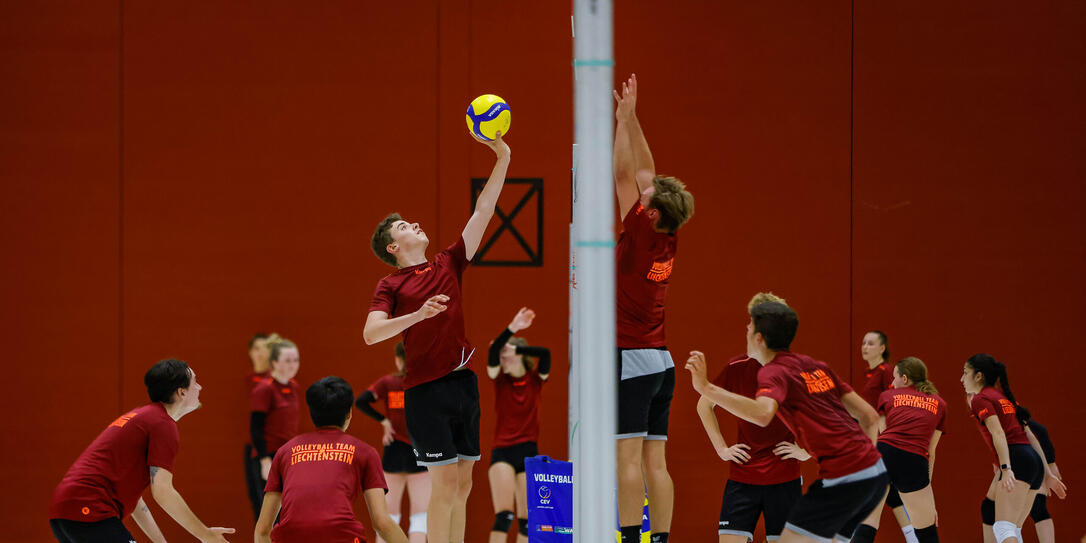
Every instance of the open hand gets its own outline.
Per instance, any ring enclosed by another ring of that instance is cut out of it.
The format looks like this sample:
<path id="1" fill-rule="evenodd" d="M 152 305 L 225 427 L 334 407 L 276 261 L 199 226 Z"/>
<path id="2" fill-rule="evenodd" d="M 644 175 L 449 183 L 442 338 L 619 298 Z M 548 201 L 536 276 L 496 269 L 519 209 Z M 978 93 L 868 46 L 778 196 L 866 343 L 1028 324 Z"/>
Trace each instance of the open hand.
<path id="1" fill-rule="evenodd" d="M 205 543 L 226 543 L 227 541 L 224 536 L 224 534 L 231 534 L 235 533 L 235 528 L 215 527 L 210 527 L 208 530 L 208 534 L 199 539 Z"/>
<path id="2" fill-rule="evenodd" d="M 535 315 L 534 311 L 526 307 L 522 307 L 515 316 L 508 327 L 510 331 L 514 333 L 527 328 L 531 325 L 534 319 Z"/>
<path id="3" fill-rule="evenodd" d="M 805 461 L 811 458 L 810 454 L 796 443 L 784 441 L 777 444 L 773 451 L 775 455 L 779 456 L 783 459 L 794 459 L 800 461 Z"/>
<path id="4" fill-rule="evenodd" d="M 449 296 L 441 294 L 442 295 L 436 295 L 428 299 L 417 311 L 422 317 L 424 319 L 430 318 L 447 309 L 446 303 L 450 300 Z"/>
<path id="5" fill-rule="evenodd" d="M 477 141 L 491 148 L 495 153 L 498 158 L 508 158 L 511 154 L 511 150 L 507 143 L 505 143 L 500 130 L 496 132 L 495 140 L 486 140 L 479 137 L 472 133 L 472 137 Z"/>
<path id="6" fill-rule="evenodd" d="M 1067 487 L 1054 473 L 1048 473 L 1046 476 L 1045 484 L 1051 492 L 1061 499 L 1065 499 L 1067 494 Z"/>
<path id="7" fill-rule="evenodd" d="M 707 375 L 707 365 L 705 355 L 699 351 L 691 351 L 685 367 L 691 374 L 692 383 L 695 390 L 701 393 L 708 384 Z"/>
<path id="8" fill-rule="evenodd" d="M 390 445 L 393 441 L 395 432 L 389 419 L 386 419 L 381 422 L 383 430 L 382 442 L 384 446 Z"/>
<path id="9" fill-rule="evenodd" d="M 637 81 L 636 74 L 632 74 L 626 81 L 622 83 L 622 90 L 621 94 L 616 90 L 612 90 L 613 96 L 617 103 L 616 108 L 616 120 L 622 121 L 632 119 L 635 114 L 637 95 Z"/>
<path id="10" fill-rule="evenodd" d="M 716 451 L 721 460 L 734 462 L 738 464 L 742 464 L 747 462 L 750 460 L 751 456 L 749 452 L 750 447 L 745 444 L 736 444 L 730 447 L 725 447 L 717 448 Z"/>

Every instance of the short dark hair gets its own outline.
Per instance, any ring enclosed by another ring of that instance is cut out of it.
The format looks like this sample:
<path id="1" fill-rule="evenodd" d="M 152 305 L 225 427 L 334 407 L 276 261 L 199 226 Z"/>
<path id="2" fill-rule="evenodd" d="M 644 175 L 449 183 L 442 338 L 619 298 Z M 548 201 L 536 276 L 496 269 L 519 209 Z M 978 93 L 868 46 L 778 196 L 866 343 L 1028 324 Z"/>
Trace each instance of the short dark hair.
<path id="1" fill-rule="evenodd" d="M 394 255 L 388 252 L 387 246 L 394 241 L 391 234 L 391 228 L 393 223 L 403 219 L 398 213 L 391 213 L 382 220 L 377 226 L 371 240 L 372 249 L 375 254 L 381 261 L 394 267 L 399 267 Z"/>
<path id="2" fill-rule="evenodd" d="M 249 349 L 252 349 L 254 345 L 257 340 L 267 340 L 269 336 L 266 333 L 258 332 L 251 337 L 249 341 Z"/>
<path id="3" fill-rule="evenodd" d="M 795 337 L 798 326 L 798 316 L 795 311 L 783 303 L 775 302 L 763 302 L 751 308 L 750 313 L 755 331 L 762 335 L 768 348 L 775 351 L 787 350 Z"/>
<path id="4" fill-rule="evenodd" d="M 188 388 L 191 383 L 192 373 L 186 362 L 178 359 L 166 359 L 158 362 L 145 373 L 144 382 L 151 402 L 172 403 L 174 393 L 179 389 Z"/>
<path id="5" fill-rule="evenodd" d="M 350 412 L 354 402 L 353 388 L 343 379 L 336 376 L 328 376 L 317 381 L 308 387 L 306 394 L 306 400 L 312 421 L 316 427 L 333 426 L 342 426 Z"/>

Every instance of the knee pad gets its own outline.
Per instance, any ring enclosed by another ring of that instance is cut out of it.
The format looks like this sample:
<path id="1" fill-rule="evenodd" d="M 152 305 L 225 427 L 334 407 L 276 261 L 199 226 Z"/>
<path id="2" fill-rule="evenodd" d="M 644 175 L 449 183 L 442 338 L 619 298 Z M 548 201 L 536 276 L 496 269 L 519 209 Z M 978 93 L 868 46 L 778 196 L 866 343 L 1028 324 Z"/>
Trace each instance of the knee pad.
<path id="1" fill-rule="evenodd" d="M 528 536 L 528 518 L 518 518 L 518 533 L 521 535 Z"/>
<path id="2" fill-rule="evenodd" d="M 422 512 L 420 513 L 415 513 L 410 515 L 410 523 L 408 533 L 426 533 L 427 529 L 427 512 Z"/>
<path id="3" fill-rule="evenodd" d="M 390 514 L 390 516 L 393 521 L 396 525 L 399 525 L 402 517 L 400 514 Z"/>
<path id="4" fill-rule="evenodd" d="M 866 524 L 860 524 L 853 533 L 851 541 L 854 543 L 869 543 L 874 542 L 877 532 L 876 528 Z"/>
<path id="5" fill-rule="evenodd" d="M 508 533 L 515 515 L 512 511 L 504 510 L 497 513 L 496 512 L 494 524 L 491 530 L 497 532 Z"/>
<path id="6" fill-rule="evenodd" d="M 1013 523 L 1009 521 L 1004 521 L 996 521 L 993 525 L 993 532 L 997 543 L 1003 543 L 1006 539 L 1018 537 L 1017 532 L 1017 526 Z"/>
<path id="7" fill-rule="evenodd" d="M 981 512 L 982 522 L 984 525 L 991 526 L 995 524 L 995 501 L 986 498 L 982 501 L 981 508 Z"/>
<path id="8" fill-rule="evenodd" d="M 1035 523 L 1041 522 L 1051 518 L 1051 517 L 1047 509 L 1047 497 L 1039 493 L 1035 498 L 1034 502 L 1030 511 L 1030 516 Z"/>
<path id="9" fill-rule="evenodd" d="M 934 524 L 924 528 L 916 529 L 915 532 L 916 538 L 919 543 L 939 543 L 937 528 Z"/>

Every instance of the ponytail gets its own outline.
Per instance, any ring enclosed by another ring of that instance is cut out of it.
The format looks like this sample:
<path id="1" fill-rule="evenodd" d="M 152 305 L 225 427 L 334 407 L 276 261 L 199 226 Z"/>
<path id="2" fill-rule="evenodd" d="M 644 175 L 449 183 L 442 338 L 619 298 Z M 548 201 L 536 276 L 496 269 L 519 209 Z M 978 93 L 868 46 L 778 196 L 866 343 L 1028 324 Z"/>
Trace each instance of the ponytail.
<path id="1" fill-rule="evenodd" d="M 1027 422 L 1029 417 L 1018 411 L 1018 404 L 1011 390 L 1008 379 L 1007 368 L 1005 364 L 996 360 L 991 355 L 980 353 L 982 354 L 976 354 L 969 358 L 968 363 L 975 371 L 983 374 L 985 386 L 995 386 L 997 381 L 1003 394 L 1016 408 L 1016 416 L 1021 424 Z"/>
<path id="2" fill-rule="evenodd" d="M 907 357 L 898 362 L 896 366 L 898 373 L 906 377 L 913 383 L 913 387 L 919 392 L 930 395 L 936 395 L 938 392 L 935 386 L 927 377 L 927 370 L 926 366 L 919 358 L 913 357 Z"/>

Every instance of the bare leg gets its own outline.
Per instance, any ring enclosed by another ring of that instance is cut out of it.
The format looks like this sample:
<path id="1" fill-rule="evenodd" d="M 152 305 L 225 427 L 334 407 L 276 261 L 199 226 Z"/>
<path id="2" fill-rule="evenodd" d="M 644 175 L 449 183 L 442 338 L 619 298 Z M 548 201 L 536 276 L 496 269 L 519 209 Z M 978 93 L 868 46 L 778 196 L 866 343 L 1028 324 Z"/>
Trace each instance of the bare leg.
<path id="1" fill-rule="evenodd" d="M 997 489 L 995 498 L 996 506 L 996 521 L 1007 521 L 1018 525 L 1028 512 L 1032 497 L 1037 492 L 1029 490 L 1029 485 L 1022 481 L 1017 481 L 1012 491 L 1008 492 L 1001 487 Z M 1017 537 L 1010 537 L 1001 543 L 1021 543 Z"/>
<path id="2" fill-rule="evenodd" d="M 673 514 L 674 498 L 674 485 L 666 466 L 666 440 L 645 440 L 643 444 L 643 453 L 644 473 L 647 485 L 649 500 L 650 521 L 653 532 L 669 532 Z"/>
<path id="3" fill-rule="evenodd" d="M 393 474 L 385 472 L 384 474 L 388 490 L 385 496 L 389 515 L 400 515 L 403 495 L 407 479 L 404 474 Z M 384 543 L 383 539 L 377 533 L 377 543 Z"/>
<path id="4" fill-rule="evenodd" d="M 407 476 L 407 489 L 410 501 L 410 512 L 412 516 L 419 513 L 426 513 L 429 503 L 431 495 L 431 478 L 429 472 L 423 472 L 412 474 Z M 426 533 L 425 528 L 421 531 L 409 531 L 408 535 L 410 543 L 426 543 Z"/>
<path id="5" fill-rule="evenodd" d="M 907 493 L 900 493 L 904 508 L 908 510 L 910 519 L 914 527 L 919 528 L 925 528 L 935 524 L 936 510 L 934 498 L 930 483 L 928 486 L 918 491 Z"/>
<path id="6" fill-rule="evenodd" d="M 1053 520 L 1050 518 L 1039 522 L 1035 522 L 1035 527 L 1037 534 L 1039 543 L 1055 543 L 1054 532 L 1054 525 Z"/>
<path id="7" fill-rule="evenodd" d="M 457 474 L 457 481 L 455 497 L 451 514 L 451 522 L 448 542 L 453 543 L 460 543 L 464 541 L 466 526 L 466 505 L 472 486 L 472 473 L 475 462 L 474 460 L 461 460 L 455 465 Z"/>
<path id="8" fill-rule="evenodd" d="M 718 534 L 718 543 L 748 543 L 748 540 L 746 536 L 739 535 L 733 534 Z"/>
<path id="9" fill-rule="evenodd" d="M 643 509 L 645 487 L 642 469 L 642 444 L 645 439 L 641 437 L 621 439 L 616 441 L 616 459 L 618 470 L 617 482 L 618 490 L 618 510 L 620 526 L 640 526 Z"/>
<path id="10" fill-rule="evenodd" d="M 448 543 L 454 541 L 450 538 L 453 521 L 454 507 L 458 492 L 458 463 L 428 467 L 432 482 L 431 489 L 431 496 L 428 509 L 427 526 L 427 541 L 433 543 Z M 460 539 L 456 539 L 454 543 L 460 543 Z M 463 527 L 463 521 L 461 521 L 461 530 Z"/>
<path id="11" fill-rule="evenodd" d="M 516 475 L 516 514 L 519 519 L 526 519 L 528 515 L 527 508 L 526 473 L 522 472 Z M 519 533 L 518 530 L 517 543 L 528 543 L 528 537 Z"/>
<path id="12" fill-rule="evenodd" d="M 499 462 L 490 466 L 488 473 L 493 504 L 495 513 L 514 510 L 514 494 L 516 490 L 516 478 L 513 466 L 504 462 Z M 507 532 L 502 532 L 491 530 L 489 539 L 490 543 L 503 543 L 507 541 Z"/>

